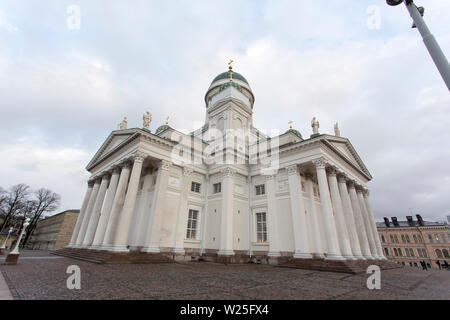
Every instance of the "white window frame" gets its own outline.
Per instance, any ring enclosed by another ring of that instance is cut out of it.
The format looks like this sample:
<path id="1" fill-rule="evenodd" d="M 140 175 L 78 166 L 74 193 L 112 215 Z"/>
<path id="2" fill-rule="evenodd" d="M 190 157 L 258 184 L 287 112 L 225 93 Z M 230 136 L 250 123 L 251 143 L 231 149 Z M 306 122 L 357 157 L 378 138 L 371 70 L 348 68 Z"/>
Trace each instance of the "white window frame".
<path id="1" fill-rule="evenodd" d="M 192 181 L 191 184 L 191 192 L 199 194 L 201 193 L 201 183 L 194 181 Z M 196 192 L 197 189 L 194 187 L 198 186 L 198 192 L 197 190 Z"/>
<path id="2" fill-rule="evenodd" d="M 213 194 L 218 194 L 222 192 L 221 188 L 222 184 L 221 182 L 216 182 L 218 183 L 213 183 L 213 189 L 212 187 Z M 216 188 L 214 187 L 217 185 L 219 185 L 220 189 L 220 191 L 218 192 L 216 192 Z"/>
<path id="3" fill-rule="evenodd" d="M 267 210 L 256 210 L 254 214 L 255 218 L 254 219 L 255 227 L 254 227 L 255 243 L 262 244 L 268 244 L 268 237 L 267 218 Z M 260 214 L 264 214 L 265 219 L 264 221 L 265 227 L 265 231 L 261 231 L 263 236 L 265 232 L 266 237 L 265 241 L 259 241 L 258 236 L 258 215 Z"/>
<path id="4" fill-rule="evenodd" d="M 266 194 L 265 185 L 266 184 L 258 184 L 260 185 L 255 185 L 255 195 L 257 196 L 261 196 Z M 259 193 L 258 194 L 258 189 L 261 192 Z"/>
<path id="5" fill-rule="evenodd" d="M 196 206 L 189 206 L 186 214 L 188 215 L 186 220 L 185 233 L 185 241 L 190 242 L 188 241 L 193 241 L 195 242 L 200 241 L 201 237 L 201 233 L 202 213 L 201 208 Z M 188 233 L 189 227 L 188 229 L 189 223 L 189 215 L 190 211 L 196 211 L 197 213 L 197 223 L 195 231 L 195 238 L 188 238 Z"/>

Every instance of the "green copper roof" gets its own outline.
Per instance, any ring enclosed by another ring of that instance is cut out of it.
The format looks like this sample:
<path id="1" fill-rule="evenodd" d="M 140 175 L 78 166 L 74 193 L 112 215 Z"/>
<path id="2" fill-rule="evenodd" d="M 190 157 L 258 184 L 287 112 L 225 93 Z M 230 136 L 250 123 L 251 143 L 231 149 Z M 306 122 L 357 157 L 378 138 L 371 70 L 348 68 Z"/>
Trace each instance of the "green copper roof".
<path id="1" fill-rule="evenodd" d="M 242 92 L 242 87 L 236 82 L 228 82 L 224 84 L 223 84 L 220 89 L 219 91 L 222 91 L 231 86 L 235 87 L 235 88 L 241 92 Z"/>
<path id="2" fill-rule="evenodd" d="M 158 134 L 164 131 L 169 128 L 171 128 L 167 125 L 163 125 L 161 126 L 156 130 L 155 134 Z"/>
<path id="3" fill-rule="evenodd" d="M 230 72 L 234 73 L 233 74 L 233 79 L 239 80 L 242 81 L 248 85 L 249 85 L 248 81 L 240 74 L 236 72 L 228 71 L 218 75 L 213 81 L 212 83 L 216 82 L 217 81 L 226 79 L 230 79 Z"/>
<path id="4" fill-rule="evenodd" d="M 292 132 L 293 133 L 300 138 L 303 139 L 301 134 L 298 130 L 292 129 L 288 130 L 286 133 Z"/>

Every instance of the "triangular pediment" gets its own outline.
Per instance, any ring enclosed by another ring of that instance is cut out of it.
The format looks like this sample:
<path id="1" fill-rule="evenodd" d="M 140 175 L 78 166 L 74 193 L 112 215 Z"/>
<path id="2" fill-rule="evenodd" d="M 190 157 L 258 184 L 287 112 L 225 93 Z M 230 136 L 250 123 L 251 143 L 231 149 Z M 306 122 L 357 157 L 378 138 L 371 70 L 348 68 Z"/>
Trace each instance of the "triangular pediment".
<path id="1" fill-rule="evenodd" d="M 128 140 L 133 138 L 137 132 L 133 128 L 128 130 L 114 131 L 108 137 L 99 149 L 87 166 L 88 169 L 90 167 L 100 159 L 101 159 L 106 155 L 110 153 Z"/>
<path id="2" fill-rule="evenodd" d="M 357 168 L 363 172 L 369 177 L 371 178 L 370 172 L 368 170 L 352 145 L 349 140 L 345 138 L 335 137 L 327 137 L 326 140 L 327 144 L 337 153 L 343 158 Z"/>

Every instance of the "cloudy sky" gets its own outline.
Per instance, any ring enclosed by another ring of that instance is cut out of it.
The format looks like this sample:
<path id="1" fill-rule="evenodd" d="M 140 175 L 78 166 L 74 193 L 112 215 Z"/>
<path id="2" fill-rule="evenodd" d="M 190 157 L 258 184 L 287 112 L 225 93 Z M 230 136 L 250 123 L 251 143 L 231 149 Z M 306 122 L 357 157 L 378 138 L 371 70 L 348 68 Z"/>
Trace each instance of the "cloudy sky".
<path id="1" fill-rule="evenodd" d="M 338 121 L 343 135 L 349 138 L 374 177 L 370 184 L 373 206 L 377 218 L 421 213 L 427 220 L 443 219 L 450 211 L 450 95 L 426 50 L 417 30 L 411 29 L 411 20 L 405 7 L 388 7 L 383 0 L 248 1 L 182 0 L 156 1 L 63 1 L 2 0 L 0 4 L 0 186 L 6 188 L 23 181 L 34 188 L 47 187 L 62 195 L 62 209 L 79 208 L 89 175 L 84 168 L 104 140 L 125 115 L 129 120 L 129 127 L 140 126 L 143 113 L 148 109 L 153 115 L 153 131 L 170 114 L 170 126 L 192 130 L 201 126 L 204 119 L 204 95 L 213 78 L 226 69 L 228 60 L 233 57 L 235 70 L 247 78 L 256 97 L 254 115 L 256 128 L 287 128 L 290 119 L 305 137 L 311 133 L 310 120 L 314 115 L 320 120 L 322 133 L 333 133 L 333 122 Z M 416 0 L 416 4 L 426 6 L 426 21 L 446 54 L 450 57 L 449 0 Z M 74 29 L 73 11 L 67 12 L 72 4 L 80 9 L 80 29 Z"/>

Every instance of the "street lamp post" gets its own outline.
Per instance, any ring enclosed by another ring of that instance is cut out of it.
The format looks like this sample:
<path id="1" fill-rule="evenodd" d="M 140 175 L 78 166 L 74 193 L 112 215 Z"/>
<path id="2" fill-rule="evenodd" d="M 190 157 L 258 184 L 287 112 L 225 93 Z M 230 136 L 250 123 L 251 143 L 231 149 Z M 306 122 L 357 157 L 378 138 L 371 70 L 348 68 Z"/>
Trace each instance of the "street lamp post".
<path id="1" fill-rule="evenodd" d="M 8 255 L 5 262 L 6 265 L 10 265 L 17 264 L 20 253 L 19 252 L 19 248 L 20 242 L 24 234 L 26 229 L 29 224 L 30 219 L 28 217 L 24 222 L 22 230 L 18 238 L 14 248 Z"/>
<path id="2" fill-rule="evenodd" d="M 447 59 L 435 38 L 431 33 L 426 24 L 422 16 L 424 12 L 424 8 L 419 8 L 414 4 L 413 0 L 386 0 L 387 4 L 391 6 L 396 6 L 404 2 L 414 22 L 414 26 L 418 29 L 423 39 L 424 43 L 428 50 L 442 77 L 448 89 L 450 90 L 450 67 Z"/>
<path id="3" fill-rule="evenodd" d="M 6 245 L 11 233 L 12 233 L 13 229 L 13 227 L 10 227 L 8 233 L 8 234 L 3 244 L 0 248 L 0 255 L 4 255 L 6 249 Z"/>

